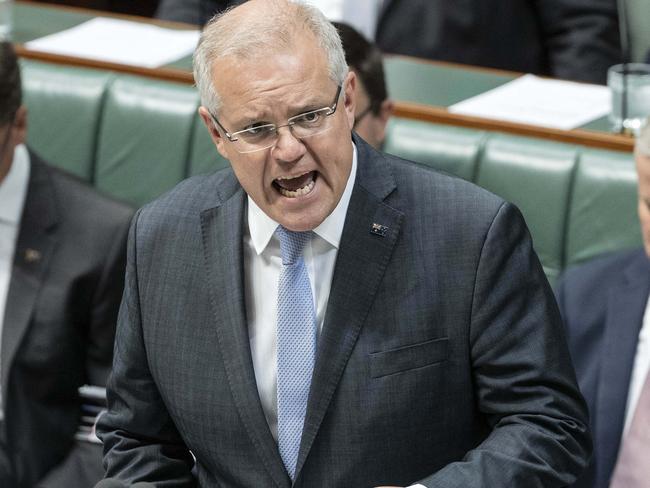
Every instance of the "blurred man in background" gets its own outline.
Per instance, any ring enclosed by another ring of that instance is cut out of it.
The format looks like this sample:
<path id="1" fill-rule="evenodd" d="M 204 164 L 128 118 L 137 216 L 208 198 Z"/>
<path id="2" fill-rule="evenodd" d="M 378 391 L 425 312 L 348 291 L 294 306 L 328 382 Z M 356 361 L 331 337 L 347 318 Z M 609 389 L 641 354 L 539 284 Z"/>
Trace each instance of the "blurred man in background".
<path id="1" fill-rule="evenodd" d="M 393 102 L 389 99 L 386 86 L 382 54 L 376 45 L 370 42 L 351 26 L 338 22 L 333 22 L 341 38 L 347 63 L 357 76 L 356 92 L 357 102 L 353 129 L 367 142 L 377 149 L 382 147 L 386 134 L 387 123 L 393 111 Z"/>
<path id="2" fill-rule="evenodd" d="M 95 445 L 74 446 L 81 415 L 78 388 L 84 384 L 105 385 L 111 364 L 115 325 L 123 284 L 126 237 L 132 210 L 97 194 L 85 184 L 44 162 L 24 145 L 27 132 L 27 110 L 21 103 L 21 77 L 16 55 L 10 43 L 0 42 L 0 361 L 0 486 L 8 488 L 41 486 L 54 488 L 88 487 L 102 477 L 101 448 Z M 48 474 L 49 481 L 41 480 Z"/>
<path id="3" fill-rule="evenodd" d="M 566 323 L 568 340 L 580 387 L 589 405 L 591 426 L 594 433 L 594 451 L 589 468 L 574 487 L 579 488 L 640 488 L 650 486 L 650 465 L 648 458 L 650 447 L 650 306 L 650 125 L 646 125 L 636 142 L 635 157 L 638 179 L 638 211 L 645 248 L 610 254 L 568 270 L 558 284 L 557 295 L 562 314 Z"/>
<path id="4" fill-rule="evenodd" d="M 369 38 L 374 40 L 383 52 L 508 70 L 595 83 L 605 83 L 607 68 L 622 61 L 621 57 L 616 0 L 576 0 L 534 1 L 510 0 L 466 0 L 460 1 L 438 0 L 307 0 L 318 7 L 332 20 L 349 23 Z M 162 0 L 157 13 L 158 17 L 203 25 L 214 14 L 230 6 L 241 4 L 245 0 Z"/>

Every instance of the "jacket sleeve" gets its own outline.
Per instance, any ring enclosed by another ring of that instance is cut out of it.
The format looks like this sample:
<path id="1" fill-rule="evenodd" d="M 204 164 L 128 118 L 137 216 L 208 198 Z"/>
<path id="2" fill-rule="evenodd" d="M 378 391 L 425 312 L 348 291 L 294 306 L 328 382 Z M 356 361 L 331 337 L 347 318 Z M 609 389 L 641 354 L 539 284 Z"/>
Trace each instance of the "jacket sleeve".
<path id="1" fill-rule="evenodd" d="M 111 228 L 111 234 L 105 237 L 111 241 L 107 254 L 103 257 L 103 268 L 92 297 L 92 302 L 89 313 L 87 337 L 86 364 L 87 383 L 92 385 L 105 386 L 111 367 L 117 317 L 123 291 L 124 275 L 126 256 L 126 243 L 129 227 L 130 215 L 125 212 L 124 217 Z"/>
<path id="2" fill-rule="evenodd" d="M 150 372 L 141 328 L 137 258 L 137 240 L 138 212 L 133 221 L 129 235 L 125 288 L 118 318 L 112 373 L 107 386 L 108 411 L 100 417 L 97 423 L 97 434 L 104 443 L 104 464 L 107 476 L 129 483 L 144 481 L 152 483 L 163 482 L 165 487 L 193 487 L 195 482 L 191 472 L 194 462 L 190 452 L 182 440 L 167 411 Z"/>
<path id="3" fill-rule="evenodd" d="M 485 238 L 475 276 L 470 335 L 471 360 L 478 409 L 485 414 L 491 430 L 488 436 L 459 462 L 451 463 L 433 475 L 419 482 L 430 488 L 468 488 L 490 486 L 516 488 L 543 488 L 569 486 L 586 466 L 591 452 L 591 440 L 587 425 L 587 407 L 577 385 L 556 303 L 537 257 L 523 219 L 514 206 L 506 203 L 498 211 Z"/>

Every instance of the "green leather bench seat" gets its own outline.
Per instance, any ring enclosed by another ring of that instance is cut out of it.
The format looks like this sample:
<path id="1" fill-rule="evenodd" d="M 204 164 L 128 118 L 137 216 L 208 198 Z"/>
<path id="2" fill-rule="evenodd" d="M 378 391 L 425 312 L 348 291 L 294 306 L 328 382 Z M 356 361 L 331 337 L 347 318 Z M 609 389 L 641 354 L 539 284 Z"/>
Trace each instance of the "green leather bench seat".
<path id="1" fill-rule="evenodd" d="M 48 160 L 81 176 L 102 190 L 137 206 L 144 204 L 170 188 L 183 178 L 224 167 L 228 164 L 217 152 L 197 113 L 199 99 L 193 86 L 23 60 L 25 100 L 30 113 L 29 143 Z M 389 125 L 385 150 L 391 153 L 472 181 L 518 205 L 525 217 L 546 273 L 552 282 L 565 266 L 591 258 L 599 253 L 640 245 L 641 239 L 636 214 L 636 177 L 631 154 L 591 149 L 541 140 L 395 118 Z"/>
<path id="2" fill-rule="evenodd" d="M 196 91 L 187 86 L 128 76 L 124 76 L 116 79 L 109 87 L 101 120 L 95 179 L 95 186 L 120 198 L 140 204 L 149 201 L 172 187 L 186 176 L 194 119 L 199 103 Z"/>
<path id="3" fill-rule="evenodd" d="M 487 136 L 486 132 L 468 130 L 450 126 L 436 125 L 405 119 L 393 118 L 389 125 L 384 150 L 389 153 L 435 168 L 471 181 L 475 178 L 479 156 Z"/>
<path id="4" fill-rule="evenodd" d="M 566 263 L 575 263 L 587 260 L 599 254 L 640 245 L 642 240 L 637 213 L 637 197 L 636 192 L 637 176 L 631 155 L 612 151 L 596 151 L 587 149 L 582 151 L 578 162 L 568 215 L 566 243 Z"/>
<path id="5" fill-rule="evenodd" d="M 103 71 L 84 69 L 56 69 L 51 65 L 40 63 L 23 63 L 24 67 L 22 74 L 23 80 L 24 101 L 29 110 L 29 121 L 28 142 L 32 148 L 56 162 L 62 167 L 88 181 L 92 181 L 97 149 L 97 140 L 105 95 L 114 78 L 113 74 Z"/>
<path id="6" fill-rule="evenodd" d="M 548 277 L 556 278 L 563 264 L 563 245 L 565 225 L 565 211 L 569 202 L 573 170 L 577 154 L 575 148 L 556 144 L 542 144 L 538 141 L 496 134 L 487 143 L 479 162 L 476 183 L 489 190 L 516 204 L 525 216 L 529 228 L 534 238 L 534 245 Z"/>

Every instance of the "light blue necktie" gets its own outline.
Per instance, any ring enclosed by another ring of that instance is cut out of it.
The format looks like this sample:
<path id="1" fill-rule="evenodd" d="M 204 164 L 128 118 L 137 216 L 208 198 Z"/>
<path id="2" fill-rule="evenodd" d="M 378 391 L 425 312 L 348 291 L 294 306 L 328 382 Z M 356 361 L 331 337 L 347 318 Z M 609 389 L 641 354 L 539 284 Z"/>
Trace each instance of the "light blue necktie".
<path id="1" fill-rule="evenodd" d="M 278 417 L 278 441 L 280 454 L 291 479 L 294 479 L 315 358 L 316 344 L 316 323 L 314 305 L 308 273 L 302 254 L 304 246 L 311 237 L 311 232 L 292 232 L 279 225 L 276 231 L 280 243 L 283 266 L 279 280 L 277 310 L 277 383 Z"/>

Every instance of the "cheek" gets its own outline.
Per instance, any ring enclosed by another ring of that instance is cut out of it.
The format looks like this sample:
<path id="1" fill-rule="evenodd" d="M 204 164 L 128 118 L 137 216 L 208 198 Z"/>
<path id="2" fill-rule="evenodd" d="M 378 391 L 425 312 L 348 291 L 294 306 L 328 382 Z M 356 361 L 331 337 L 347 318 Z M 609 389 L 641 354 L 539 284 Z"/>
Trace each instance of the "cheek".
<path id="1" fill-rule="evenodd" d="M 236 157 L 230 160 L 232 168 L 236 177 L 248 195 L 254 196 L 260 194 L 263 188 L 262 180 L 263 178 L 262 171 L 263 165 L 260 164 L 256 171 L 255 165 L 244 162 L 238 161 Z"/>

